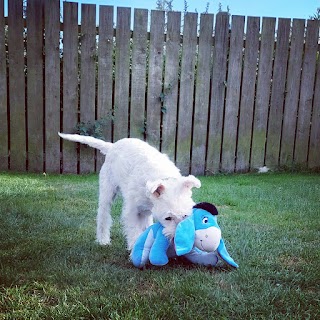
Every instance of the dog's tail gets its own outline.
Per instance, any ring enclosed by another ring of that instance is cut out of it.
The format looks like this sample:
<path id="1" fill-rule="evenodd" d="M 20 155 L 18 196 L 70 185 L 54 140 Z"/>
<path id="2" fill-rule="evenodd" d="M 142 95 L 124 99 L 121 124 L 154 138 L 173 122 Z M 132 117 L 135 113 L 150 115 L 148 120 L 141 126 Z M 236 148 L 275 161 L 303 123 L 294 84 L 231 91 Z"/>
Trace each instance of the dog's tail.
<path id="1" fill-rule="evenodd" d="M 84 144 L 86 144 L 91 147 L 98 149 L 102 154 L 106 155 L 108 151 L 109 151 L 113 144 L 90 136 L 87 136 L 75 134 L 66 134 L 58 132 L 58 135 L 62 138 L 70 141 L 77 142 Z"/>

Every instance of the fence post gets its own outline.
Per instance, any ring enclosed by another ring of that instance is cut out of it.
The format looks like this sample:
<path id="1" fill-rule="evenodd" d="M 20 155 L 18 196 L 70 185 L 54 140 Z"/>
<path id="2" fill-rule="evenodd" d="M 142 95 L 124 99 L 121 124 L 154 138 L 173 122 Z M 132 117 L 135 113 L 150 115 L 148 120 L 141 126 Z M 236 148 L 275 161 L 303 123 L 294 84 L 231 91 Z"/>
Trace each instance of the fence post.
<path id="1" fill-rule="evenodd" d="M 209 14 L 201 14 L 200 24 L 199 39 L 198 56 L 196 82 L 195 99 L 192 140 L 192 144 L 191 173 L 195 175 L 204 175 L 205 173 L 206 145 L 207 141 L 208 117 L 210 84 L 210 77 L 211 57 L 213 41 L 212 35 L 213 33 L 213 15 Z"/>
<path id="2" fill-rule="evenodd" d="M 60 39 L 60 0 L 52 0 L 50 1 L 45 1 L 45 171 L 60 173 L 60 139 L 57 133 L 60 131 L 60 49 L 59 45 Z"/>
<path id="3" fill-rule="evenodd" d="M 8 42 L 9 66 L 10 64 L 9 73 L 10 123 L 10 169 L 17 171 L 26 171 L 26 130 L 25 97 L 24 47 L 23 26 L 23 9 L 21 0 L 12 0 L 8 2 Z"/>
<path id="4" fill-rule="evenodd" d="M 268 111 L 270 96 L 270 89 L 272 73 L 272 67 L 274 48 L 274 39 L 276 18 L 263 18 L 262 25 L 261 39 L 259 59 L 257 83 L 255 107 L 254 118 L 251 153 L 251 169 L 255 169 L 261 167 L 265 164 L 265 149 L 267 129 Z"/>
<path id="5" fill-rule="evenodd" d="M 256 17 L 248 17 L 247 22 L 244 57 L 244 62 L 242 74 L 242 79 L 241 98 L 239 114 L 239 123 L 237 147 L 236 166 L 236 172 L 245 172 L 249 170 L 250 160 L 250 153 L 252 134 L 252 128 L 254 104 L 255 94 L 256 78 L 259 43 L 260 18 Z"/>
<path id="6" fill-rule="evenodd" d="M 184 18 L 183 42 L 181 64 L 180 96 L 178 114 L 177 150 L 176 162 L 178 167 L 184 175 L 190 172 L 190 158 L 191 146 L 192 124 L 194 91 L 195 66 L 196 64 L 197 28 L 197 21 L 198 15 L 194 13 L 187 13 Z"/>
<path id="7" fill-rule="evenodd" d="M 7 107 L 8 109 L 7 100 L 7 75 L 5 38 L 5 30 L 4 7 L 4 1 L 0 1 L 0 119 L 1 123 L 0 130 L 0 170 L 8 170 L 9 153 L 8 146 L 8 118 Z"/>
<path id="8" fill-rule="evenodd" d="M 229 15 L 226 13 L 218 13 L 216 16 L 215 31 L 215 38 L 213 52 L 213 60 L 211 94 L 209 130 L 206 166 L 206 174 L 213 174 L 220 171 L 221 159 L 222 132 L 223 124 L 223 118 L 225 102 L 226 82 L 227 66 L 229 31 Z"/>
<path id="9" fill-rule="evenodd" d="M 165 68 L 163 92 L 164 100 L 163 104 L 164 110 L 162 121 L 162 139 L 161 150 L 168 155 L 171 160 L 175 160 L 176 140 L 177 118 L 178 90 L 179 82 L 179 63 L 180 41 L 181 12 L 168 12 L 167 30 L 166 47 Z"/>
<path id="10" fill-rule="evenodd" d="M 77 123 L 78 123 L 79 109 L 78 102 L 79 104 L 79 96 L 78 91 L 79 87 L 78 78 L 78 66 L 79 68 L 78 53 L 79 38 L 78 29 L 78 3 L 64 2 L 63 5 L 64 21 L 63 44 L 63 116 L 62 131 L 68 133 L 73 133 Z M 77 173 L 78 168 L 78 163 L 77 144 L 62 140 L 63 148 L 63 162 L 62 173 Z"/>
<path id="11" fill-rule="evenodd" d="M 314 92 L 314 86 L 316 67 L 316 59 L 318 47 L 319 24 L 319 20 L 308 20 L 305 42 L 305 48 L 302 69 L 300 96 L 298 112 L 297 132 L 296 137 L 294 157 L 294 163 L 303 166 L 307 166 L 308 156 L 308 149 L 310 130 L 310 125 L 312 109 L 312 104 Z"/>
<path id="12" fill-rule="evenodd" d="M 130 24 L 131 8 L 126 8 L 118 7 L 117 12 L 116 41 L 116 51 L 115 74 L 115 86 L 114 109 L 114 141 L 128 137 L 128 128 L 129 106 L 129 78 L 130 72 L 129 68 L 130 58 Z"/>
<path id="13" fill-rule="evenodd" d="M 81 7 L 81 40 L 81 61 L 80 98 L 80 121 L 86 124 L 88 123 L 93 124 L 95 120 L 95 92 L 96 74 L 95 70 L 96 52 L 96 5 L 82 4 Z M 84 145 L 80 145 L 80 173 L 89 173 L 94 171 L 95 165 L 95 150 Z"/>
<path id="14" fill-rule="evenodd" d="M 131 93 L 130 120 L 130 137 L 144 139 L 145 127 L 145 113 L 146 103 L 145 99 L 146 91 L 146 68 L 147 46 L 148 10 L 143 9 L 135 9 L 134 14 L 134 30 L 133 37 L 132 60 L 132 70 Z"/>
<path id="15" fill-rule="evenodd" d="M 239 110 L 241 75 L 242 71 L 243 47 L 244 25 L 245 20 L 243 16 L 233 16 L 232 20 L 230 40 L 230 50 L 228 68 L 227 88 L 223 135 L 222 158 L 221 165 L 222 171 L 230 172 L 234 172 L 235 168 L 236 145 L 237 141 L 238 116 Z"/>
<path id="16" fill-rule="evenodd" d="M 291 167 L 293 164 L 293 156 L 297 117 L 297 111 L 298 107 L 300 86 L 302 61 L 304 46 L 304 40 L 305 20 L 299 19 L 293 19 L 290 46 L 290 55 L 288 65 L 288 70 L 286 78 L 287 84 L 286 82 L 285 100 L 283 116 L 282 135 L 280 158 L 280 166 L 286 166 Z"/>

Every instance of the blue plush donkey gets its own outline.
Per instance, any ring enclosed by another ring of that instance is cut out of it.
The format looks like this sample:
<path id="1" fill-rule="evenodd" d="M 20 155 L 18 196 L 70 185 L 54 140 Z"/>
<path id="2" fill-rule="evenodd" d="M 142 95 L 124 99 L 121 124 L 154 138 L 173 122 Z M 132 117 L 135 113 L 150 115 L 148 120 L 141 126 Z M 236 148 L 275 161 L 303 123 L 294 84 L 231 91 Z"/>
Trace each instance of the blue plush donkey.
<path id="1" fill-rule="evenodd" d="M 194 206 L 192 215 L 179 223 L 176 230 L 174 241 L 171 241 L 162 234 L 163 226 L 159 223 L 155 223 L 143 232 L 137 240 L 131 254 L 131 258 L 135 267 L 142 268 L 149 260 L 152 265 L 160 266 L 167 265 L 169 257 L 180 256 L 184 256 L 193 263 L 208 266 L 215 266 L 220 258 L 236 269 L 238 265 L 230 256 L 221 237 L 221 230 L 217 222 L 218 211 L 214 205 L 209 203 L 203 202 Z"/>

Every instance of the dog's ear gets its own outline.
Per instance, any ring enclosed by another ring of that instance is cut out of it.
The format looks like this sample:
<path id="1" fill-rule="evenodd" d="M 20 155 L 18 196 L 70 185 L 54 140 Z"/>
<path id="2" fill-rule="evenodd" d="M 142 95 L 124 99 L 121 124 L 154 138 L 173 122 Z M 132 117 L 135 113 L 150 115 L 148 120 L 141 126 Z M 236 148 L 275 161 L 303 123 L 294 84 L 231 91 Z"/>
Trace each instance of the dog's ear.
<path id="1" fill-rule="evenodd" d="M 199 188 L 201 187 L 201 183 L 199 179 L 192 175 L 187 176 L 189 177 L 183 177 L 182 184 L 183 188 L 191 190 L 193 187 Z"/>
<path id="2" fill-rule="evenodd" d="M 162 181 L 163 180 L 157 180 L 155 181 L 147 181 L 146 185 L 147 191 L 147 195 L 152 195 L 157 198 L 158 198 L 164 193 L 165 189 L 165 187 Z"/>

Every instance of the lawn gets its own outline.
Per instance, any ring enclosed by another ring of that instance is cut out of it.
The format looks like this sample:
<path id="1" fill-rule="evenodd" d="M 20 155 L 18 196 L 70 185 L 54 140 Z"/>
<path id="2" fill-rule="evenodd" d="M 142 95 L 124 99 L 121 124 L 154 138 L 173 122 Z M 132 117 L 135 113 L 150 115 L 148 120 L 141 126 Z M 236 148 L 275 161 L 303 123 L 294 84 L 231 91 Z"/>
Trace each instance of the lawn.
<path id="1" fill-rule="evenodd" d="M 214 177 L 201 177 L 202 188 L 194 192 L 195 200 L 216 203 L 220 213 L 218 219 L 229 253 L 240 266 L 236 271 L 222 264 L 216 268 L 211 268 L 189 265 L 181 261 L 171 261 L 165 268 L 149 267 L 142 271 L 133 267 L 129 259 L 119 222 L 121 200 L 117 201 L 113 208 L 115 221 L 112 233 L 113 243 L 108 247 L 102 247 L 95 243 L 95 217 L 97 208 L 98 180 L 96 175 L 84 176 L 16 174 L 1 173 L 0 178 L 0 319 L 192 319 L 320 319 L 320 174 L 281 173 L 226 175 L 218 175 Z"/>

